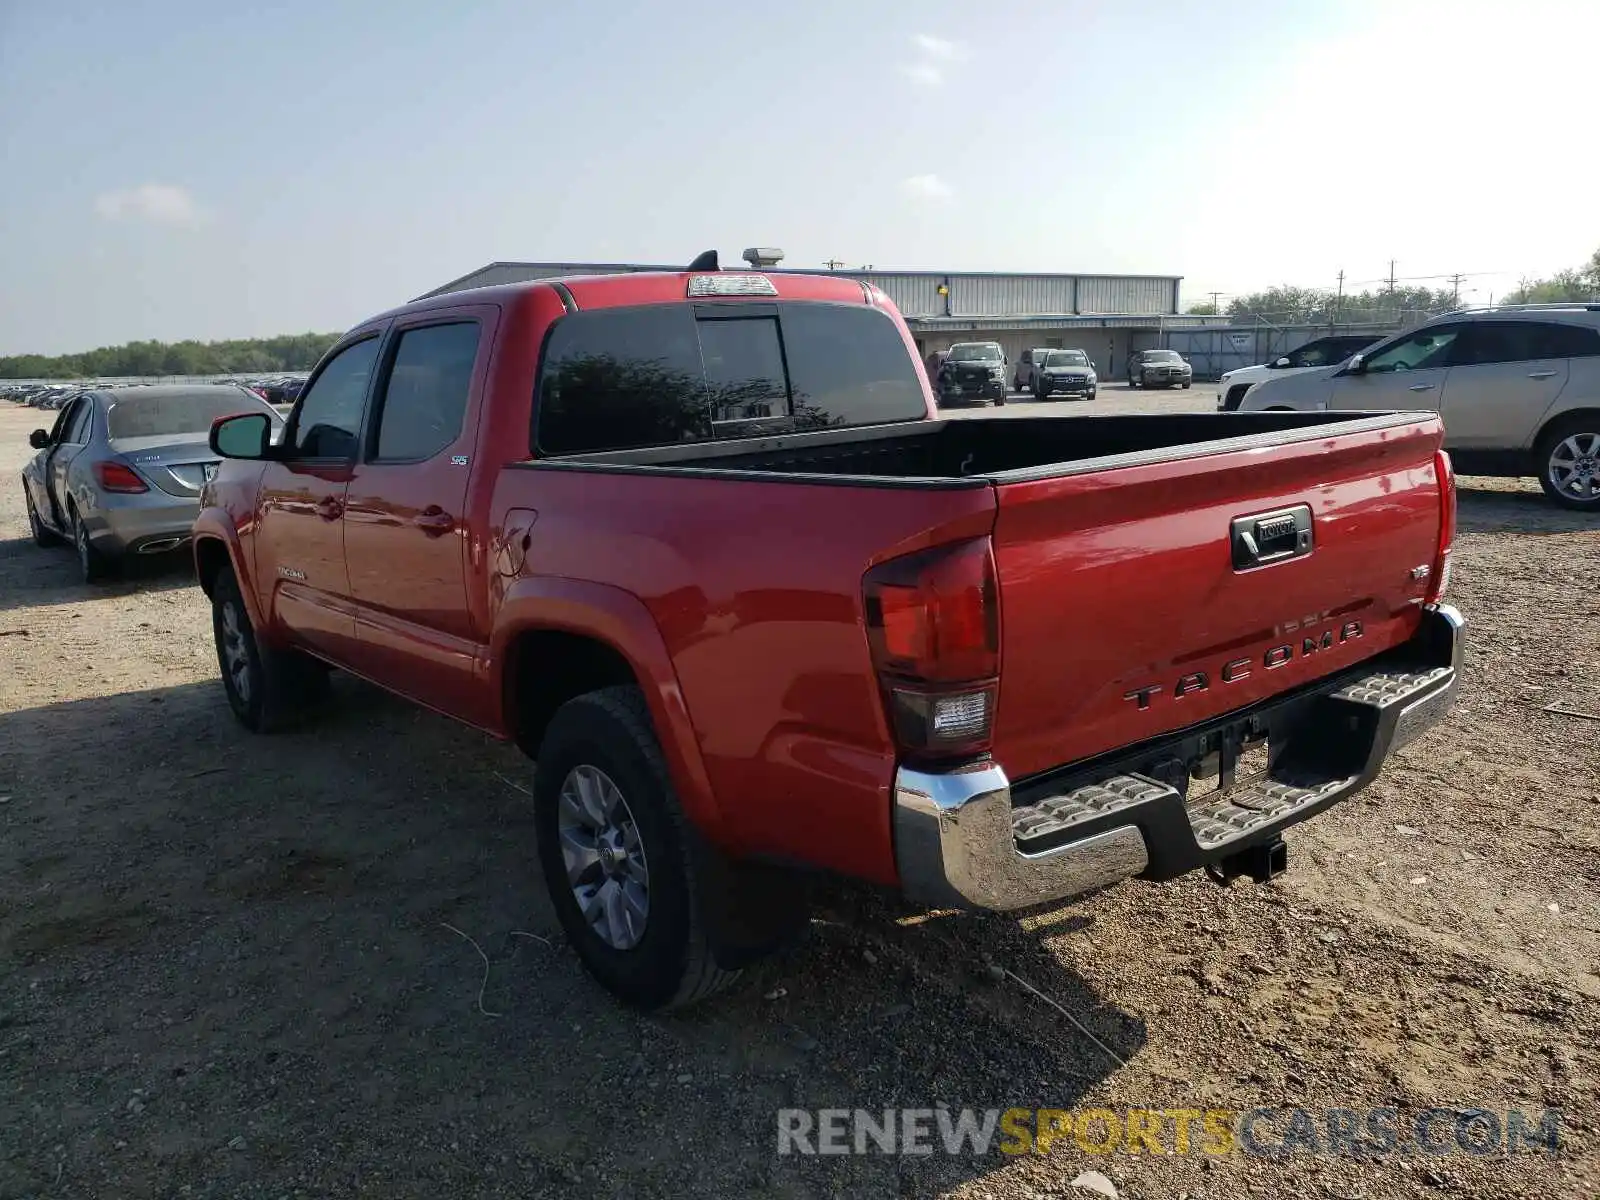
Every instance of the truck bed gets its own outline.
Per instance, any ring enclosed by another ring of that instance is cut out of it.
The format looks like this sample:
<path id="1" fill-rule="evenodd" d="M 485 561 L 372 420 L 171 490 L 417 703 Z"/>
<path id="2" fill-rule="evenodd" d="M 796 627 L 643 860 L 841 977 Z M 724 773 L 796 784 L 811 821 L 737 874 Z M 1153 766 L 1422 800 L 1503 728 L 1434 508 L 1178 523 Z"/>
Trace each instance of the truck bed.
<path id="1" fill-rule="evenodd" d="M 1418 414 L 1345 412 L 1254 412 L 1086 417 L 985 417 L 799 433 L 679 446 L 605 452 L 547 460 L 551 464 L 652 467 L 670 470 L 728 475 L 780 474 L 882 484 L 935 485 L 1020 482 L 1307 441 L 1332 434 L 1398 427 L 1418 420 Z"/>

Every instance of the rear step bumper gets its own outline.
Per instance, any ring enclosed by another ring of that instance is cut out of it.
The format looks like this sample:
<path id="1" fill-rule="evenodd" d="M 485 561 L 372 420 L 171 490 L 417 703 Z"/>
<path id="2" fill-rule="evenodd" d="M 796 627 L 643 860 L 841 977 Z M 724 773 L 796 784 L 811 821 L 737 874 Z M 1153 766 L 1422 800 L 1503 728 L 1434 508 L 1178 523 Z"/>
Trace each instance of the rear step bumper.
<path id="1" fill-rule="evenodd" d="M 1010 910 L 1068 898 L 1129 877 L 1168 879 L 1237 855 L 1361 790 L 1376 777 L 1385 758 L 1441 718 L 1454 700 L 1461 674 L 1465 622 L 1453 607 L 1430 606 L 1414 639 L 1311 692 L 1280 700 L 1017 789 L 995 763 L 978 763 L 943 774 L 901 768 L 896 776 L 895 831 L 897 865 L 903 889 L 912 898 L 931 905 Z M 1265 774 L 1192 804 L 1185 800 L 1190 765 L 1238 737 L 1270 736 L 1271 760 Z"/>

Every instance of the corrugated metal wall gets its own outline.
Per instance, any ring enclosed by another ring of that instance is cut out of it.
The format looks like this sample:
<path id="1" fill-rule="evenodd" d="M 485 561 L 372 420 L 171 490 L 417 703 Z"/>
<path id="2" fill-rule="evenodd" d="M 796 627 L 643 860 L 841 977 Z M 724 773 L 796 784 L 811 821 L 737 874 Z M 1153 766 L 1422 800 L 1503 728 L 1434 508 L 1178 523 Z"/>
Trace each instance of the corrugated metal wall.
<path id="1" fill-rule="evenodd" d="M 1049 317 L 1075 314 L 1154 315 L 1176 313 L 1177 279 L 1169 277 L 1085 276 L 1030 274 L 846 271 L 835 274 L 869 282 L 884 290 L 907 318 L 942 316 L 971 317 Z M 619 271 L 674 269 L 626 264 L 541 263 L 496 263 L 425 294 L 434 295 L 451 291 L 572 274 L 610 273 Z M 939 295 L 939 286 L 948 284 L 949 296 Z"/>
<path id="2" fill-rule="evenodd" d="M 1067 276 L 988 275 L 951 275 L 950 280 L 951 315 L 962 316 L 1063 315 L 1073 313 L 1073 277 Z"/>
<path id="3" fill-rule="evenodd" d="M 1176 286 L 1171 278 L 1099 276 L 1083 276 L 1078 279 L 1078 312 L 1083 313 L 1144 314 L 1156 315 L 1175 312 Z"/>
<path id="4" fill-rule="evenodd" d="M 885 292 L 905 317 L 941 316 L 945 314 L 944 298 L 937 293 L 942 277 L 930 275 L 898 273 L 850 272 L 851 277 L 873 284 Z"/>

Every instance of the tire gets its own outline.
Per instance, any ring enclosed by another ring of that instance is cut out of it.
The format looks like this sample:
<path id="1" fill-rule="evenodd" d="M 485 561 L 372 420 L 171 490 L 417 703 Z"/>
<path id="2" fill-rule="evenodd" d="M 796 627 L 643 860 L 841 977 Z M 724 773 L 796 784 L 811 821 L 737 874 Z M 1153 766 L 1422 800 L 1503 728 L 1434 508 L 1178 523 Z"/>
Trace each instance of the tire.
<path id="1" fill-rule="evenodd" d="M 1191 382 L 1184 382 L 1180 385 L 1183 390 L 1187 390 L 1191 388 Z"/>
<path id="2" fill-rule="evenodd" d="M 223 569 L 212 586 L 213 632 L 223 684 L 230 708 L 243 727 L 260 734 L 273 734 L 293 725 L 328 694 L 328 670 L 323 664 L 295 651 L 262 646 L 258 642 L 236 578 L 231 570 Z"/>
<path id="3" fill-rule="evenodd" d="M 592 691 L 563 705 L 552 719 L 539 748 L 534 790 L 534 813 L 539 857 L 551 898 L 568 939 L 592 976 L 626 1004 L 648 1011 L 681 1007 L 703 1000 L 733 983 L 741 973 L 717 965 L 700 885 L 705 855 L 715 853 L 700 844 L 677 800 L 641 691 L 625 685 Z M 591 921 L 579 904 L 582 891 L 596 920 Z M 607 890 L 618 899 L 614 905 L 599 898 Z"/>
<path id="4" fill-rule="evenodd" d="M 27 516 L 31 535 L 36 546 L 48 548 L 59 545 L 61 541 L 59 536 L 44 526 L 37 513 L 31 492 L 24 480 L 23 486 Z"/>
<path id="5" fill-rule="evenodd" d="M 81 577 L 85 584 L 97 584 L 105 581 L 115 573 L 116 560 L 95 548 L 89 536 L 86 526 L 74 508 L 71 513 L 73 542 L 77 555 Z"/>
<path id="6" fill-rule="evenodd" d="M 1085 397 L 1088 402 L 1093 402 L 1097 396 L 1097 389 L 1092 388 L 1085 393 Z"/>
<path id="7" fill-rule="evenodd" d="M 996 407 L 1003 407 L 1007 402 L 1007 397 L 1003 396 L 995 398 L 994 403 Z"/>
<path id="8" fill-rule="evenodd" d="M 1137 389 L 1141 386 L 1140 381 L 1135 378 L 1130 377 L 1128 381 L 1128 386 L 1132 389 Z"/>
<path id="9" fill-rule="evenodd" d="M 1556 421 L 1539 439 L 1534 456 L 1535 467 L 1541 488 L 1550 499 L 1563 507 L 1577 511 L 1600 512 L 1600 414 L 1582 414 Z"/>

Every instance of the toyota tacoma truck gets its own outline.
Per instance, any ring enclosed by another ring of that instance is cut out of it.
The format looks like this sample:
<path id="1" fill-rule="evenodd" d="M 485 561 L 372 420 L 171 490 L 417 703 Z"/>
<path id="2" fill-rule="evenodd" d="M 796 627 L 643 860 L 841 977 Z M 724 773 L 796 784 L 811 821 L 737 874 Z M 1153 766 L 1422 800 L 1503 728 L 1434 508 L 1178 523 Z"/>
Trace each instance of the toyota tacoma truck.
<path id="1" fill-rule="evenodd" d="M 882 290 L 846 278 L 719 270 L 703 255 L 699 270 L 541 280 L 426 297 L 359 324 L 317 365 L 277 439 L 265 413 L 221 418 L 209 432 L 221 469 L 205 487 L 193 541 L 228 703 L 245 727 L 266 733 L 309 711 L 336 667 L 522 748 L 529 757 L 541 870 L 565 933 L 593 976 L 634 1006 L 660 1008 L 704 997 L 806 925 L 805 878 L 818 871 L 872 881 L 931 906 L 1014 910 L 1059 902 L 1129 878 L 1271 876 L 1285 867 L 1284 831 L 1363 789 L 1390 753 L 1442 716 L 1459 683 L 1464 624 L 1444 602 L 1454 527 L 1454 486 L 1437 416 L 1426 413 L 1217 413 L 941 420 L 906 326 Z"/>

